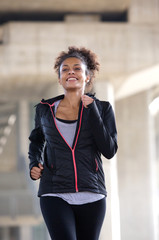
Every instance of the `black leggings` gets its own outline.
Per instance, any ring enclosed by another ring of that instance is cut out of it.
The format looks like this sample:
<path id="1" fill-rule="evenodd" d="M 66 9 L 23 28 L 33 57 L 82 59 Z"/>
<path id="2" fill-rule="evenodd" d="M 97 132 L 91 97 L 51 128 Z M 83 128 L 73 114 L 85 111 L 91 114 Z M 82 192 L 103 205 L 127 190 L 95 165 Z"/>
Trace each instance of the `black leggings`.
<path id="1" fill-rule="evenodd" d="M 80 205 L 71 205 L 62 199 L 57 197 L 46 196 L 40 198 L 40 203 L 42 214 L 46 224 L 52 240 L 98 240 L 100 232 L 103 222 L 106 210 L 106 199 L 104 198 L 98 201 L 91 203 Z"/>

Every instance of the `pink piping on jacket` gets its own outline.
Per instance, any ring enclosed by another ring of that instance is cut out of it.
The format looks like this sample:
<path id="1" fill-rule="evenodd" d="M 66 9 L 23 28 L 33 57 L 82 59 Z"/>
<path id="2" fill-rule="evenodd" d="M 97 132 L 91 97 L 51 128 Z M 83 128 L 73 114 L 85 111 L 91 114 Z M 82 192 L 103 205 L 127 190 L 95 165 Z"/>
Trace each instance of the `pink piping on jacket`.
<path id="1" fill-rule="evenodd" d="M 75 156 L 75 148 L 77 144 L 78 139 L 81 127 L 82 118 L 83 108 L 83 103 L 82 105 L 81 114 L 80 112 L 80 117 L 79 126 L 76 138 L 75 143 L 73 148 L 69 145 L 63 136 L 58 128 L 57 123 L 56 125 L 55 117 L 53 113 L 52 107 L 53 107 L 55 103 L 51 104 L 47 103 L 45 103 L 41 101 L 42 104 L 46 104 L 49 105 L 54 121 L 56 127 L 61 136 L 71 150 L 73 159 L 74 170 L 75 176 L 75 188 L 77 193 L 78 191 L 78 187 L 77 174 L 77 170 Z"/>
<path id="2" fill-rule="evenodd" d="M 96 173 L 98 170 L 98 163 L 96 159 L 95 158 L 96 168 Z"/>

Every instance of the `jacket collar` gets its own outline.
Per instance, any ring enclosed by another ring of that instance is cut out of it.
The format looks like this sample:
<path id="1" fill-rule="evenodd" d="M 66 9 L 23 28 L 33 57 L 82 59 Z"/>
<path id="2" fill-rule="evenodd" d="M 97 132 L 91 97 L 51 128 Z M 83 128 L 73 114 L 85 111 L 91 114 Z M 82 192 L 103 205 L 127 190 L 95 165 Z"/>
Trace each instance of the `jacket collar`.
<path id="1" fill-rule="evenodd" d="M 46 99 L 42 99 L 41 102 L 42 103 L 46 103 L 50 105 L 51 105 L 55 102 L 59 100 L 62 100 L 64 98 L 64 94 L 60 95 L 59 95 L 55 97 L 48 99 L 44 100 Z M 95 97 L 95 94 L 87 93 L 85 94 L 93 98 L 93 99 L 97 99 Z"/>
<path id="2" fill-rule="evenodd" d="M 55 102 L 64 98 L 64 94 L 62 95 L 60 95 L 53 98 L 47 99 L 46 100 L 44 99 L 41 100 L 41 103 L 46 103 L 50 105 L 51 105 Z"/>

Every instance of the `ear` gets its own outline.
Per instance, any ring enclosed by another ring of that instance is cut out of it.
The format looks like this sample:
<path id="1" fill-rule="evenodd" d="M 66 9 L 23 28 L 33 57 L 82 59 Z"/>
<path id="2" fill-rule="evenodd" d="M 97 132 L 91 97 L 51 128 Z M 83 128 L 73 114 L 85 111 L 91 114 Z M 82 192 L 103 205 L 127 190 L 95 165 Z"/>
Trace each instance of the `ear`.
<path id="1" fill-rule="evenodd" d="M 85 79 L 86 84 L 89 83 L 90 79 L 90 75 L 87 75 L 86 80 Z"/>

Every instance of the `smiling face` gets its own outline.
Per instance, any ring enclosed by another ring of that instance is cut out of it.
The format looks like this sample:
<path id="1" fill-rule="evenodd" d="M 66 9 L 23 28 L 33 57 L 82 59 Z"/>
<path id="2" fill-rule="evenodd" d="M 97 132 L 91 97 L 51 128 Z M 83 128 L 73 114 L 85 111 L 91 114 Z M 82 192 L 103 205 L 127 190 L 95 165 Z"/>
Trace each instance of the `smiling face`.
<path id="1" fill-rule="evenodd" d="M 74 57 L 70 57 L 63 61 L 60 67 L 60 74 L 59 81 L 60 83 L 66 91 L 69 90 L 82 90 L 83 93 L 84 91 L 86 83 L 89 81 L 89 76 L 87 73 L 87 68 L 85 64 L 79 59 Z"/>

